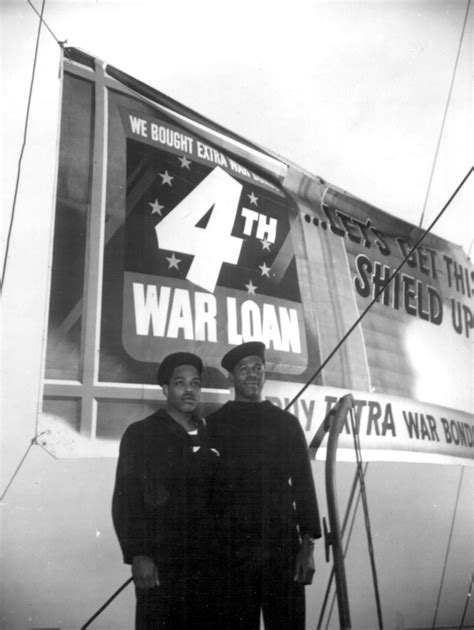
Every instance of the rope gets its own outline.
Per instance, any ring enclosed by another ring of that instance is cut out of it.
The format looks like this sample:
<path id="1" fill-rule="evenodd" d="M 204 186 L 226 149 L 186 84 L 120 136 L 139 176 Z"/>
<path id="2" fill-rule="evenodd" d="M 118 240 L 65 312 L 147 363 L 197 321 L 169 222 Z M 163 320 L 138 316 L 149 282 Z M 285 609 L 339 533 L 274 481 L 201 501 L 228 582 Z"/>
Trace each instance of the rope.
<path id="1" fill-rule="evenodd" d="M 285 409 L 287 412 L 324 368 L 354 330 L 381 295 L 390 284 L 408 259 L 410 258 L 447 209 L 457 194 L 474 170 L 474 167 L 471 167 L 449 199 L 429 226 L 422 234 L 411 250 L 409 251 L 398 266 L 391 275 L 383 287 L 377 292 L 372 300 L 348 330 L 323 362 L 306 383 L 297 393 L 294 397 L 288 404 Z"/>
<path id="2" fill-rule="evenodd" d="M 445 556 L 444 565 L 441 579 L 439 589 L 436 605 L 435 612 L 432 624 L 432 629 L 435 628 L 439 607 L 440 600 L 445 576 L 448 558 L 451 544 L 457 510 L 464 471 L 464 467 L 461 467 L 461 472 L 458 485 L 457 493 L 451 526 L 449 535 L 447 548 Z"/>
<path id="3" fill-rule="evenodd" d="M 22 161 L 26 143 L 33 87 L 35 77 L 40 35 L 43 23 L 59 46 L 64 49 L 64 45 L 68 40 L 61 41 L 58 39 L 43 17 L 46 0 L 42 1 L 41 13 L 39 13 L 35 6 L 32 4 L 31 0 L 27 0 L 28 3 L 40 19 L 38 29 L 34 58 L 32 76 L 30 85 L 27 109 L 24 130 L 22 146 L 18 163 L 17 176 L 12 207 L 12 211 L 6 240 L 5 255 L 3 263 L 2 276 L 0 283 L 0 291 L 2 290 L 5 279 L 8 255 L 13 227 L 20 178 Z"/>
<path id="4" fill-rule="evenodd" d="M 419 225 L 421 228 L 423 221 L 425 212 L 430 191 L 438 156 L 447 115 L 453 88 L 456 73 L 462 45 L 464 34 L 468 16 L 471 0 L 468 0 L 467 4 L 465 17 L 463 25 L 458 49 L 451 81 L 444 113 L 442 121 L 439 135 L 434 157 L 427 189 Z"/>
<path id="5" fill-rule="evenodd" d="M 2 502 L 19 471 L 23 464 L 29 452 L 33 445 L 38 445 L 38 438 L 46 432 L 45 431 L 39 434 L 38 434 L 33 437 L 25 453 L 16 468 L 1 497 L 0 498 L 0 502 Z"/>
<path id="6" fill-rule="evenodd" d="M 123 590 L 126 588 L 133 578 L 129 577 L 115 592 L 102 606 L 93 616 L 89 618 L 87 622 L 82 626 L 80 630 L 85 630 L 102 612 L 119 594 Z"/>
<path id="7" fill-rule="evenodd" d="M 365 484 L 364 474 L 362 468 L 362 459 L 359 434 L 354 421 L 353 409 L 351 406 L 350 414 L 351 424 L 354 440 L 354 444 L 357 461 L 357 469 L 360 485 L 361 494 L 368 545 L 376 603 L 379 629 L 383 630 L 383 625 L 382 612 L 378 584 L 378 579 L 376 569 L 373 543 L 368 508 L 367 496 Z"/>
<path id="8" fill-rule="evenodd" d="M 30 6 L 38 16 L 40 20 L 44 25 L 53 37 L 58 45 L 62 48 L 67 42 L 67 40 L 61 41 L 58 39 L 43 17 L 43 10 L 40 15 L 36 8 L 32 3 L 31 0 L 27 0 L 27 1 Z"/>
<path id="9" fill-rule="evenodd" d="M 0 284 L 0 290 L 2 290 L 5 278 L 8 255 L 15 213 L 17 197 L 20 179 L 21 167 L 26 141 L 33 87 L 35 76 L 41 30 L 42 26 L 42 17 L 44 10 L 46 0 L 42 0 L 41 16 L 40 14 L 41 19 L 39 23 L 35 49 L 34 60 L 29 92 L 22 147 L 21 148 L 18 164 L 17 175 L 11 216 L 7 235 L 3 265 L 2 276 Z"/>

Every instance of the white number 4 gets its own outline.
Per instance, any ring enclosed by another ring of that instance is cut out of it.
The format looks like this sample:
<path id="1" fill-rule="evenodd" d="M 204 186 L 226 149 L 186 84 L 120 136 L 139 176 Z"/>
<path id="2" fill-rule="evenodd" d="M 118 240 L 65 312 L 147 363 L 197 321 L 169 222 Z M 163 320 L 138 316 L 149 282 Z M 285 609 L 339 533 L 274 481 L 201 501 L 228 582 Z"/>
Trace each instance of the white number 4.
<path id="1" fill-rule="evenodd" d="M 218 166 L 169 213 L 155 227 L 159 248 L 192 255 L 194 258 L 187 275 L 187 280 L 213 293 L 223 262 L 237 264 L 241 250 L 243 239 L 231 235 L 237 212 L 242 185 Z M 196 227 L 199 222 L 212 207 L 212 211 L 206 228 Z"/>

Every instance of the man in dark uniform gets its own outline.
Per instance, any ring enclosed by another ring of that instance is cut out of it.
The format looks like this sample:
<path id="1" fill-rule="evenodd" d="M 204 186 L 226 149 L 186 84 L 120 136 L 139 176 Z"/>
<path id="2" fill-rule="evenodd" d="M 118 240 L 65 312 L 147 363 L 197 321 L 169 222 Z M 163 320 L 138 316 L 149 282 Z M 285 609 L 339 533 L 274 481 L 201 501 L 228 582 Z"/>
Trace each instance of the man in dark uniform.
<path id="1" fill-rule="evenodd" d="M 235 399 L 207 417 L 210 444 L 220 452 L 219 490 L 221 505 L 220 525 L 221 545 L 225 556 L 224 579 L 227 591 L 224 605 L 226 618 L 224 627 L 230 630 L 258 630 L 261 610 L 267 630 L 305 630 L 305 602 L 304 585 L 311 583 L 314 572 L 313 540 L 321 536 L 319 515 L 306 440 L 296 417 L 267 401 L 262 401 L 262 390 L 265 378 L 265 345 L 259 342 L 251 342 L 235 347 L 223 357 L 221 364 L 229 372 L 230 384 L 235 388 Z"/>
<path id="2" fill-rule="evenodd" d="M 215 520 L 211 514 L 209 501 L 210 485 L 218 455 L 209 448 L 204 421 L 196 413 L 201 387 L 200 381 L 203 365 L 199 357 L 193 354 L 181 352 L 169 355 L 162 361 L 156 378 L 166 396 L 166 406 L 145 419 L 129 425 L 121 440 L 112 508 L 114 525 L 122 550 L 125 563 L 131 564 L 137 599 L 136 618 L 136 630 L 162 629 L 175 630 L 221 628 L 213 609 L 214 598 L 210 597 L 212 571 L 212 560 L 216 555 Z"/>

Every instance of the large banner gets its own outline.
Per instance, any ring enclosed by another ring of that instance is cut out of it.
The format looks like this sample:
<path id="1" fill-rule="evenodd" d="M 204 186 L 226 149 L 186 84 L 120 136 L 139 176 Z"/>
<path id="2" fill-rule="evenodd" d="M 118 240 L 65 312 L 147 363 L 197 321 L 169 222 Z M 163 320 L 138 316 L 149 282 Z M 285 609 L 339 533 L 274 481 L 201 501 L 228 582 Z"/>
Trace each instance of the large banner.
<path id="1" fill-rule="evenodd" d="M 156 409 L 164 400 L 156 381 L 156 370 L 165 355 L 182 349 L 200 354 L 205 364 L 202 411 L 206 414 L 232 397 L 220 359 L 228 349 L 244 341 L 263 340 L 267 348 L 267 398 L 286 408 L 310 379 L 312 383 L 291 407 L 303 426 L 310 449 L 320 424 L 340 396 L 352 392 L 354 399 L 353 413 L 365 459 L 473 463 L 472 372 L 474 270 L 461 248 L 429 234 L 390 284 L 386 282 L 420 236 L 419 229 L 369 205 L 237 137 L 153 89 L 75 49 L 65 50 L 56 215 L 52 261 L 51 294 L 43 405 L 39 421 L 44 447 L 58 457 L 116 456 L 117 443 L 127 425 Z M 384 292 L 321 372 L 314 374 L 379 291 Z M 340 441 L 340 458 L 353 458 L 351 426 L 348 420 Z M 324 457 L 324 443 L 317 456 Z"/>
<path id="2" fill-rule="evenodd" d="M 295 204 L 284 192 L 261 179 L 226 155 L 159 118 L 139 115 L 125 108 L 120 108 L 126 140 L 126 174 L 127 186 L 124 223 L 115 240 L 117 245 L 106 248 L 104 283 L 107 287 L 107 297 L 103 302 L 104 322 L 109 322 L 117 312 L 122 311 L 121 340 L 125 353 L 140 363 L 157 365 L 165 354 L 175 351 L 178 344 L 193 348 L 205 357 L 208 365 L 215 367 L 224 353 L 233 346 L 249 339 L 263 339 L 268 349 L 268 360 L 276 374 L 301 374 L 307 367 L 308 361 L 302 303 L 290 234 L 290 216 L 295 213 Z M 118 345 L 118 332 L 103 324 L 102 333 L 105 349 L 113 350 Z"/>

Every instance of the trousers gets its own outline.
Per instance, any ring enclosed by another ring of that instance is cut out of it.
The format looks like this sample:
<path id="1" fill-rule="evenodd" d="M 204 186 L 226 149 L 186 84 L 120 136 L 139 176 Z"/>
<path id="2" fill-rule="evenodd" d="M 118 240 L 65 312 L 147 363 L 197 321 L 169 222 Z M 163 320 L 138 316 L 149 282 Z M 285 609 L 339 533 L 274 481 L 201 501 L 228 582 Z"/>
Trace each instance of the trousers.
<path id="1" fill-rule="evenodd" d="M 201 567 L 186 568 L 183 572 L 183 567 L 167 566 L 161 563 L 159 567 L 159 575 L 160 585 L 146 590 L 136 588 L 136 613 L 135 624 L 136 630 L 222 630 L 223 626 L 221 610 L 222 598 L 218 592 L 220 584 L 214 585 L 209 570 L 209 564 Z"/>
<path id="2" fill-rule="evenodd" d="M 263 616 L 265 630 L 305 630 L 305 596 L 304 585 L 294 581 L 295 562 L 293 553 L 286 553 L 280 548 L 266 552 L 252 547 L 248 549 L 234 549 L 231 560 L 227 564 L 227 570 L 224 579 L 225 588 L 224 615 L 225 624 L 221 626 L 227 630 L 259 630 L 261 613 Z"/>

